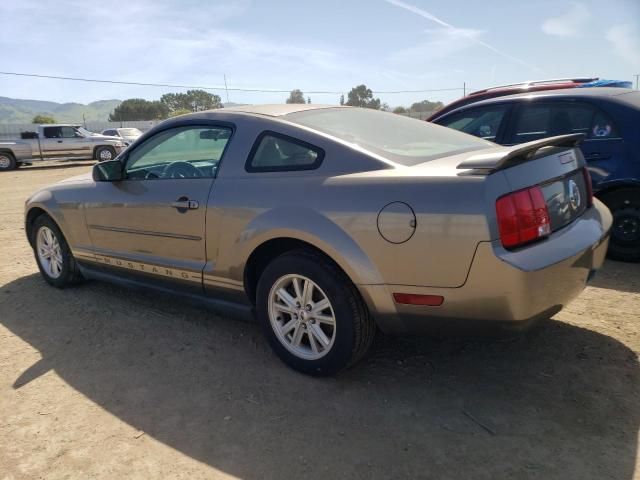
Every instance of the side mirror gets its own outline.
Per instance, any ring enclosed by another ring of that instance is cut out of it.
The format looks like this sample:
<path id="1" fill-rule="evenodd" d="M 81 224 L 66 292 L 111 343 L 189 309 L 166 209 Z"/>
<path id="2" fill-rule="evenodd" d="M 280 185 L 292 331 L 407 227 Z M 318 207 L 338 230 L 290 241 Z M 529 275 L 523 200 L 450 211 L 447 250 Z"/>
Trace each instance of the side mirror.
<path id="1" fill-rule="evenodd" d="M 93 168 L 92 175 L 94 181 L 99 182 L 113 182 L 123 180 L 124 176 L 123 171 L 123 165 L 119 159 L 96 163 Z"/>

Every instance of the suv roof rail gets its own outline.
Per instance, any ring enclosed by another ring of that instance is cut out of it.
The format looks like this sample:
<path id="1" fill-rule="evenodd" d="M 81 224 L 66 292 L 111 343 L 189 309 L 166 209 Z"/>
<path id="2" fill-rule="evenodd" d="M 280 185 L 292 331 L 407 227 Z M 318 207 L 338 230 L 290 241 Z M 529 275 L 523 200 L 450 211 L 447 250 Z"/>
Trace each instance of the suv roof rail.
<path id="1" fill-rule="evenodd" d="M 576 78 L 560 78 L 540 80 L 536 80 L 493 86 L 487 88 L 472 92 L 468 95 L 472 95 L 486 92 L 501 88 L 516 87 L 520 86 L 525 87 L 536 85 L 559 83 L 565 82 L 580 83 L 586 83 L 599 80 L 599 77 L 578 77 Z"/>

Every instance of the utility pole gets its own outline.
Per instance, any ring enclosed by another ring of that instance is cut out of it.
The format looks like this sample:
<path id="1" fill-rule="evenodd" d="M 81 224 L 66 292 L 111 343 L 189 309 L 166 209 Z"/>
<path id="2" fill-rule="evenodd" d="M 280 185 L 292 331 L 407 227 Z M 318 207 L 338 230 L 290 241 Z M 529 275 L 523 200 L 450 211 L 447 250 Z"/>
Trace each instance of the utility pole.
<path id="1" fill-rule="evenodd" d="M 226 74 L 223 74 L 225 86 L 226 96 L 227 103 L 229 103 L 229 97 L 227 83 L 226 78 Z"/>
<path id="2" fill-rule="evenodd" d="M 636 87 L 635 87 L 637 91 L 639 88 L 639 80 L 640 74 L 636 74 L 635 76 L 636 80 Z"/>
<path id="3" fill-rule="evenodd" d="M 463 82 L 463 97 L 466 96 L 466 82 Z"/>

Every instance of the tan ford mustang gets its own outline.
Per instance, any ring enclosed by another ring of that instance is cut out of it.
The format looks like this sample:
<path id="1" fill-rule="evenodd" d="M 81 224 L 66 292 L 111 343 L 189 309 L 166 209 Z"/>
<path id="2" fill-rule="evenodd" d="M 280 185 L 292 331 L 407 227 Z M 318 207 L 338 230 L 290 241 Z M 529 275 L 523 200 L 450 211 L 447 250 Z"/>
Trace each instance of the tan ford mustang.
<path id="1" fill-rule="evenodd" d="M 113 280 L 131 287 L 151 287 L 197 299 L 226 312 L 256 314 L 274 351 L 289 365 L 303 373 L 330 375 L 358 361 L 367 351 L 377 328 L 389 333 L 414 333 L 452 325 L 521 325 L 552 316 L 580 292 L 605 257 L 611 220 L 610 212 L 590 194 L 590 181 L 574 134 L 507 148 L 446 128 L 388 113 L 355 108 L 306 105 L 247 106 L 192 114 L 169 120 L 147 132 L 115 160 L 98 164 L 90 175 L 69 179 L 36 192 L 26 203 L 26 231 L 44 280 L 61 288 L 85 278 Z"/>

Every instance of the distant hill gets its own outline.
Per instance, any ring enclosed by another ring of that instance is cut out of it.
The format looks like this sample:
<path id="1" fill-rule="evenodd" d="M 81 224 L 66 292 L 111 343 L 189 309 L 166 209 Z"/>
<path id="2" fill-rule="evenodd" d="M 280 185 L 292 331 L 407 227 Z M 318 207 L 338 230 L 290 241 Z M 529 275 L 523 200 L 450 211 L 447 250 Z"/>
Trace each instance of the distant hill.
<path id="1" fill-rule="evenodd" d="M 14 99 L 6 97 L 0 97 L 0 124 L 30 123 L 36 114 L 46 114 L 54 117 L 57 122 L 64 123 L 83 123 L 83 113 L 87 122 L 98 121 L 104 122 L 108 121 L 109 114 L 120 104 L 122 100 L 99 100 L 88 104 L 72 103 L 59 103 L 46 101 L 22 99 Z M 222 105 L 229 107 L 243 105 L 238 103 L 229 102 Z"/>
<path id="2" fill-rule="evenodd" d="M 56 121 L 63 123 L 70 123 L 83 122 L 83 113 L 87 121 L 107 121 L 109 114 L 122 102 L 119 100 L 103 100 L 92 102 L 86 105 L 78 103 L 62 103 L 34 100 L 15 99 L 4 97 L 0 97 L 0 124 L 15 123 L 30 123 L 33 118 L 36 114 L 45 114 L 53 116 Z"/>

